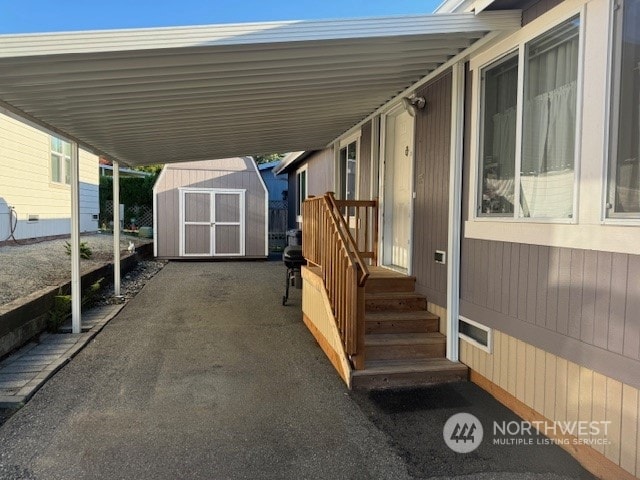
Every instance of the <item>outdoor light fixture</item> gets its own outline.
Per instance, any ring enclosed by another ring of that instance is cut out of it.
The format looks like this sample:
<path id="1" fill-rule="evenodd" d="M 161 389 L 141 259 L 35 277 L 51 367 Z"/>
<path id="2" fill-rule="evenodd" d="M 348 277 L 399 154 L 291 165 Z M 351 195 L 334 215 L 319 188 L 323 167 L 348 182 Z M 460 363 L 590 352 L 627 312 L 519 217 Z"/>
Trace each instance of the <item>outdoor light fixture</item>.
<path id="1" fill-rule="evenodd" d="M 411 116 L 415 116 L 417 110 L 424 109 L 426 105 L 426 101 L 424 97 L 418 97 L 415 93 L 407 97 L 402 98 L 405 109 L 410 113 Z"/>

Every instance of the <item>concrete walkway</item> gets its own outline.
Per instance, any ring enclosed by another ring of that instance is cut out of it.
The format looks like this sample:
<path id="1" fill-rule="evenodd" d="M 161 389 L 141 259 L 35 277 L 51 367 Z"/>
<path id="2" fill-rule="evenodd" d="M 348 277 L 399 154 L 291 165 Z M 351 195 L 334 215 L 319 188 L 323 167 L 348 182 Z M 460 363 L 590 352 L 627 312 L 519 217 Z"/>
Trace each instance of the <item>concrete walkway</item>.
<path id="1" fill-rule="evenodd" d="M 92 309 L 82 315 L 82 334 L 72 334 L 70 320 L 68 326 L 62 326 L 60 334 L 52 334 L 46 333 L 41 335 L 38 343 L 31 342 L 4 359 L 0 363 L 0 408 L 18 408 L 31 398 L 36 391 L 53 375 L 61 368 L 99 332 L 107 322 L 113 318 L 121 309 L 123 305 L 111 305 Z"/>
<path id="2" fill-rule="evenodd" d="M 442 443 L 442 419 L 451 413 L 473 407 L 477 416 L 513 416 L 470 383 L 457 390 L 454 402 L 416 392 L 406 409 L 394 398 L 350 394 L 300 320 L 300 291 L 293 290 L 288 308 L 280 306 L 285 272 L 281 262 L 243 263 L 170 263 L 81 351 L 0 428 L 0 478 L 63 479 L 401 479 L 468 474 L 468 478 L 530 479 L 590 478 L 560 449 L 506 450 L 483 444 L 474 454 L 454 454 Z M 389 401 L 396 409 L 387 410 Z"/>

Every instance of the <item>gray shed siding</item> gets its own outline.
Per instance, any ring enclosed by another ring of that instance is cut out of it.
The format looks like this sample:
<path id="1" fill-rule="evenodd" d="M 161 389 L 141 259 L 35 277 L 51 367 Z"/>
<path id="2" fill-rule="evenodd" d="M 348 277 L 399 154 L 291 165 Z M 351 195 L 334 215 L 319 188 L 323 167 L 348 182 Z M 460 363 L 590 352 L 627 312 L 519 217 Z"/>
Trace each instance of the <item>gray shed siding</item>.
<path id="1" fill-rule="evenodd" d="M 412 270 L 416 280 L 416 291 L 426 295 L 429 301 L 442 306 L 446 306 L 447 282 L 447 266 L 433 261 L 435 250 L 447 251 L 448 238 L 448 216 L 451 104 L 451 73 L 447 72 L 415 93 L 426 98 L 426 108 L 417 112 L 415 119 L 415 138 L 414 189 L 416 196 L 414 203 L 413 228 L 413 249 Z"/>
<path id="2" fill-rule="evenodd" d="M 460 298 L 460 314 L 540 348 L 633 386 L 640 387 L 640 288 L 640 255 L 634 255 L 483 240 L 467 238 L 463 235 L 461 246 Z M 466 128 L 463 179 L 463 222 L 468 218 L 469 182 L 472 161 L 469 157 L 469 132 Z M 471 76 L 467 74 L 465 115 L 468 126 L 470 110 Z"/>
<path id="3" fill-rule="evenodd" d="M 259 175 L 249 158 L 232 158 L 199 162 L 190 162 L 166 166 L 155 187 L 157 215 L 156 233 L 158 258 L 180 258 L 179 241 L 180 233 L 179 188 L 200 188 L 245 189 L 245 257 L 265 257 L 265 204 L 266 192 Z M 232 236 L 231 232 L 220 231 L 218 235 L 228 234 Z"/>

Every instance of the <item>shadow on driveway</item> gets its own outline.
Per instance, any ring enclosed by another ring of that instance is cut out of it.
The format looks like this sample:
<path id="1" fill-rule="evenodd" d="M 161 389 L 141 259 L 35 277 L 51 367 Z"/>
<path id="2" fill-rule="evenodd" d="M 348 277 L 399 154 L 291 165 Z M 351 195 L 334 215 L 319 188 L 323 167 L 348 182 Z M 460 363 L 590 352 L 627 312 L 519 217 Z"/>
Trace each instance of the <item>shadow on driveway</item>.
<path id="1" fill-rule="evenodd" d="M 406 479 L 420 477 L 486 472 L 486 478 L 558 478 L 549 474 L 580 476 L 582 472 L 568 456 L 557 450 L 542 466 L 506 457 L 521 453 L 497 447 L 482 449 L 464 457 L 447 451 L 441 439 L 442 420 L 457 409 L 469 409 L 484 421 L 505 412 L 497 403 L 471 384 L 461 385 L 434 393 L 398 396 L 350 394 L 301 321 L 300 291 L 293 291 L 289 307 L 281 307 L 285 269 L 281 262 L 232 262 L 213 263 L 171 262 L 113 319 L 97 337 L 38 392 L 27 405 L 0 427 L 0 478 L 71 479 Z M 547 472 L 541 476 L 501 476 L 500 472 L 524 472 Z M 444 401 L 449 408 L 435 408 Z"/>

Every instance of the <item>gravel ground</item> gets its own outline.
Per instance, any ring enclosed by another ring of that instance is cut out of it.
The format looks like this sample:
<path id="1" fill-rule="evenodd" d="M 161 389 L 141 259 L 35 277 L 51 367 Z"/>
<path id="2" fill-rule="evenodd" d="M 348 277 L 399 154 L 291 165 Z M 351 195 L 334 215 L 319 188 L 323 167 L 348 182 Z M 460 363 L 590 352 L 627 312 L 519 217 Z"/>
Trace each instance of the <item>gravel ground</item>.
<path id="1" fill-rule="evenodd" d="M 70 264 L 70 257 L 66 254 L 65 245 L 66 239 L 58 239 L 38 243 L 0 246 L 0 306 L 28 295 L 41 289 L 65 283 L 71 279 Z M 82 235 L 81 241 L 86 242 L 93 252 L 91 259 L 87 260 L 81 260 L 81 269 L 83 273 L 112 261 L 113 255 L 113 239 L 111 235 L 104 234 Z M 137 247 L 152 240 L 135 237 L 122 236 L 121 241 L 121 252 L 126 253 L 130 240 Z"/>
<path id="2" fill-rule="evenodd" d="M 154 275 L 163 268 L 166 262 L 151 260 L 145 260 L 139 262 L 135 268 L 124 276 L 121 281 L 121 299 L 114 298 L 114 291 L 112 283 L 102 290 L 99 298 L 96 303 L 96 306 L 113 304 L 118 303 L 122 303 L 123 299 L 127 300 L 134 297 Z"/>

